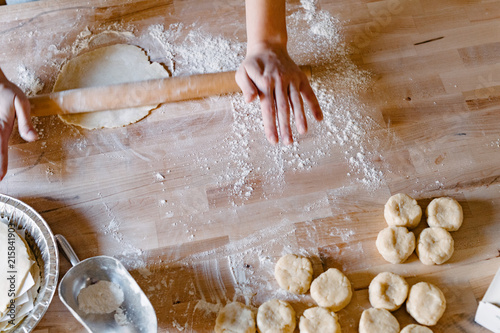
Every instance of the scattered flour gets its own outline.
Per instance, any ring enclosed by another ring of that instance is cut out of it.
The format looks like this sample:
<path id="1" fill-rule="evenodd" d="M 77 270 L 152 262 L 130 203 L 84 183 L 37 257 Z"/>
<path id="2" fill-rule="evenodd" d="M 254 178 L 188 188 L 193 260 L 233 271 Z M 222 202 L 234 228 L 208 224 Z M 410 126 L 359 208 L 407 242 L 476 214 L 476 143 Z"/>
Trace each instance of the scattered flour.
<path id="1" fill-rule="evenodd" d="M 350 58 L 350 50 L 342 38 L 342 23 L 327 11 L 319 10 L 316 2 L 302 0 L 300 8 L 293 11 L 287 18 L 290 41 L 289 49 L 299 53 L 292 54 L 296 63 L 313 65 L 313 76 L 311 84 L 316 93 L 324 114 L 324 121 L 318 124 L 309 116 L 310 135 L 300 137 L 294 132 L 295 143 L 290 146 L 279 145 L 272 147 L 265 141 L 259 103 L 246 104 L 241 93 L 229 96 L 233 111 L 232 130 L 205 149 L 201 149 L 196 156 L 201 167 L 207 170 L 217 170 L 216 165 L 227 165 L 216 177 L 219 186 L 227 184 L 232 196 L 245 200 L 253 195 L 258 184 L 255 179 L 264 173 L 265 194 L 283 190 L 286 186 L 285 176 L 290 172 L 306 172 L 315 167 L 322 158 L 336 154 L 345 159 L 351 170 L 347 176 L 371 189 L 376 189 L 383 181 L 382 172 L 373 161 L 379 157 L 376 149 L 380 139 L 372 131 L 380 128 L 370 115 L 371 110 L 359 100 L 358 95 L 369 87 L 371 80 L 370 74 L 356 66 Z M 236 70 L 244 57 L 246 44 L 219 36 L 213 36 L 194 26 L 185 27 L 181 24 L 174 24 L 167 28 L 162 25 L 150 26 L 148 33 L 153 39 L 162 45 L 163 50 L 171 59 L 170 68 L 174 76 L 180 73 L 204 73 Z"/>
<path id="2" fill-rule="evenodd" d="M 20 65 L 18 68 L 18 77 L 16 82 L 21 90 L 29 97 L 35 96 L 43 90 L 44 86 L 43 82 L 38 78 L 34 72 L 30 71 L 26 66 Z"/>

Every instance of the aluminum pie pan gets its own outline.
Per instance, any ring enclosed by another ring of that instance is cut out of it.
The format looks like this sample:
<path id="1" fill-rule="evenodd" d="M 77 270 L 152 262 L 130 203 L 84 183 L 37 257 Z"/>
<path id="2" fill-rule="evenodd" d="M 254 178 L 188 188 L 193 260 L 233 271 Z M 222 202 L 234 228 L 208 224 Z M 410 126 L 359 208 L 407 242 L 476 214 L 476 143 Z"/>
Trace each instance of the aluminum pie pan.
<path id="1" fill-rule="evenodd" d="M 27 333 L 32 331 L 40 321 L 47 310 L 57 289 L 57 285 L 59 272 L 59 257 L 58 250 L 53 233 L 44 219 L 31 207 L 19 200 L 2 194 L 0 194 L 0 216 L 13 223 L 19 230 L 25 230 L 25 239 L 40 269 L 41 279 L 39 291 L 34 303 L 34 307 L 28 315 L 15 327 L 8 332 L 10 333 Z"/>

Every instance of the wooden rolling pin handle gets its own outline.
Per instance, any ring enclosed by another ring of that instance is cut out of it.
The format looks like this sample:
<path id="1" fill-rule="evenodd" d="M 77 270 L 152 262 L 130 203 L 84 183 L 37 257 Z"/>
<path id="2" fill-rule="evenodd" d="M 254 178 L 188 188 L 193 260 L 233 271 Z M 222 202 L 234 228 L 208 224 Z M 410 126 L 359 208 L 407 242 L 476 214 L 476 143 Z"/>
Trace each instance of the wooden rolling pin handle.
<path id="1" fill-rule="evenodd" d="M 97 87 L 82 88 L 57 92 L 30 98 L 32 110 L 31 116 L 44 116 L 58 114 L 69 114 L 129 108 L 193 99 L 237 92 L 241 91 L 235 80 L 235 71 L 227 72 L 160 79 Z M 302 66 L 301 69 L 309 79 L 311 78 L 311 66 Z"/>

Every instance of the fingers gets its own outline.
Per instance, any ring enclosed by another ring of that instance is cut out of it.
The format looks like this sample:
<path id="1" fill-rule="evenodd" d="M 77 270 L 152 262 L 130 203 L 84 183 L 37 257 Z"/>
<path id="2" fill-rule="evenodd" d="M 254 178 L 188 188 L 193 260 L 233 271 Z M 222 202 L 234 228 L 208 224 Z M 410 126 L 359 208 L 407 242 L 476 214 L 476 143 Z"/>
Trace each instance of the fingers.
<path id="1" fill-rule="evenodd" d="M 306 102 L 311 110 L 312 113 L 314 117 L 317 121 L 322 121 L 323 119 L 323 114 L 320 106 L 316 96 L 308 81 L 307 80 L 303 81 L 300 87 L 300 91 Z"/>
<path id="2" fill-rule="evenodd" d="M 36 131 L 33 126 L 31 121 L 30 112 L 31 111 L 30 104 L 27 98 L 23 96 L 18 95 L 15 97 L 14 104 L 18 121 L 19 132 L 22 138 L 27 141 L 31 142 L 37 139 L 37 135 Z"/>
<path id="3" fill-rule="evenodd" d="M 307 123 L 305 115 L 303 101 L 300 93 L 294 85 L 290 85 L 290 100 L 294 114 L 295 118 L 296 127 L 299 133 L 303 136 L 307 131 Z"/>
<path id="4" fill-rule="evenodd" d="M 288 93 L 288 86 L 283 86 L 283 82 L 279 81 L 276 84 L 275 94 L 276 98 L 276 105 L 278 112 L 278 119 L 280 131 L 281 136 L 285 145 L 289 145 L 293 143 L 292 134 L 290 126 L 290 109 Z"/>
<path id="5" fill-rule="evenodd" d="M 275 102 L 272 90 L 268 90 L 265 94 L 261 93 L 259 95 L 264 126 L 266 137 L 268 141 L 272 144 L 277 144 L 279 140 L 277 131 L 276 122 L 276 113 Z"/>
<path id="6" fill-rule="evenodd" d="M 244 67 L 242 65 L 236 73 L 235 78 L 238 85 L 241 89 L 243 93 L 246 102 L 249 103 L 253 101 L 258 95 L 258 91 L 253 82 L 249 77 Z"/>

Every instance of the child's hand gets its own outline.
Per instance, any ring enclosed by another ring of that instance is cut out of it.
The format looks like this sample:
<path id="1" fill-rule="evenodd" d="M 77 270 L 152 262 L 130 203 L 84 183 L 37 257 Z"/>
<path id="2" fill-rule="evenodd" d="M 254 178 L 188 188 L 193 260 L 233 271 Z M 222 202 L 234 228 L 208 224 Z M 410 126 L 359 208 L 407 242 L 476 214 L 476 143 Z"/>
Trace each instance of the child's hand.
<path id="1" fill-rule="evenodd" d="M 296 127 L 300 134 L 305 134 L 307 130 L 307 122 L 304 110 L 303 98 L 309 106 L 314 116 L 318 121 L 322 120 L 323 116 L 320 106 L 306 76 L 293 61 L 288 54 L 285 47 L 280 45 L 270 45 L 263 44 L 249 46 L 246 57 L 236 74 L 236 80 L 243 92 L 246 101 L 251 102 L 258 96 L 260 100 L 262 113 L 266 136 L 269 142 L 276 144 L 279 140 L 277 127 L 284 143 L 288 145 L 293 142 L 290 121 L 290 109 L 293 113 Z M 278 127 L 276 123 L 276 116 L 278 121 Z"/>
<path id="2" fill-rule="evenodd" d="M 7 79 L 0 69 L 0 180 L 2 180 L 7 172 L 8 164 L 8 141 L 13 129 L 15 119 L 17 116 L 19 132 L 22 138 L 27 141 L 33 141 L 37 139 L 37 134 L 31 122 L 30 115 L 30 104 L 26 96 L 16 85 L 9 81 Z"/>

